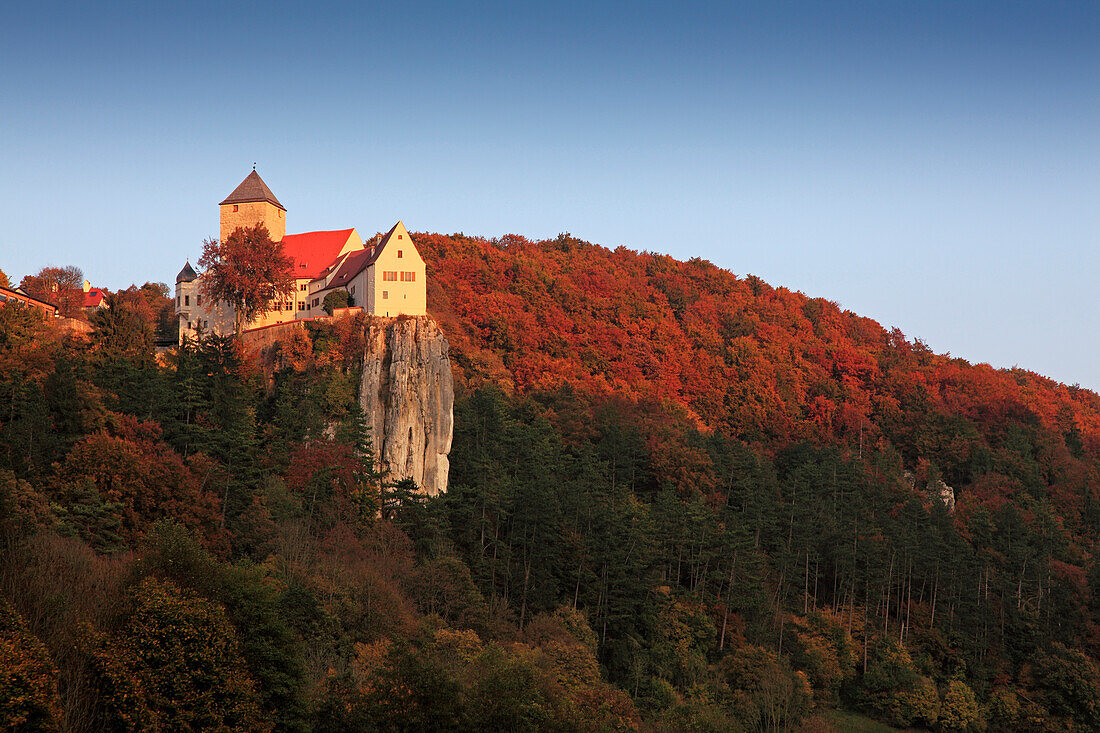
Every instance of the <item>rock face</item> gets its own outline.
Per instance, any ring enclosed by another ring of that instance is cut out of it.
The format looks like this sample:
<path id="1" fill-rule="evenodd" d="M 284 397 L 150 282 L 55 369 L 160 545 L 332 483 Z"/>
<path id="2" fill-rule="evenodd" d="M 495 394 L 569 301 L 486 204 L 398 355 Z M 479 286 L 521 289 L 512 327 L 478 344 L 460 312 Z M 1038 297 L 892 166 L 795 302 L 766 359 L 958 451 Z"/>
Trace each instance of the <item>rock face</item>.
<path id="1" fill-rule="evenodd" d="M 368 322 L 359 401 L 370 427 L 375 451 L 391 482 L 411 477 L 425 494 L 432 496 L 446 491 L 449 466 L 448 457 L 453 433 L 453 386 L 448 344 L 440 327 L 428 316 L 393 318 L 371 317 Z"/>
<path id="2" fill-rule="evenodd" d="M 938 480 L 934 482 L 930 482 L 925 486 L 924 491 L 925 496 L 930 500 L 939 501 L 944 504 L 949 514 L 954 513 L 956 501 L 954 489 L 942 480 Z M 917 482 L 916 477 L 911 471 L 905 471 L 903 475 L 904 484 L 911 490 L 915 490 Z"/>
<path id="3" fill-rule="evenodd" d="M 943 481 L 939 480 L 934 484 L 929 486 L 929 491 L 935 499 L 937 498 L 946 506 L 948 513 L 953 513 L 955 508 L 955 494 L 953 488 L 949 486 Z"/>

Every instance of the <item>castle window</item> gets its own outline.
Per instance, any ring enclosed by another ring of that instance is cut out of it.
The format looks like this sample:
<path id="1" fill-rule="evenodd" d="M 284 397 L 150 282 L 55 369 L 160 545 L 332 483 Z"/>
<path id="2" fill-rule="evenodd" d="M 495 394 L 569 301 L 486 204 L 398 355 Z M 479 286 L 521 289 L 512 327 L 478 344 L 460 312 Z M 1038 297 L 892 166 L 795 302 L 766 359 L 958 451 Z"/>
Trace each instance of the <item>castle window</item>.
<path id="1" fill-rule="evenodd" d="M 398 238 L 399 240 L 403 239 L 403 235 L 402 234 L 398 234 Z"/>
<path id="2" fill-rule="evenodd" d="M 350 291 L 350 292 L 353 296 L 355 292 L 355 285 L 351 286 Z"/>
<path id="3" fill-rule="evenodd" d="M 415 282 L 415 278 L 416 272 L 401 272 L 401 282 Z"/>
<path id="4" fill-rule="evenodd" d="M 196 296 L 196 305 L 197 305 L 201 306 L 202 300 L 202 295 L 200 294 Z"/>
<path id="5" fill-rule="evenodd" d="M 208 328 L 208 320 L 204 320 L 203 322 L 203 326 L 204 328 Z"/>
<path id="6" fill-rule="evenodd" d="M 306 291 L 307 289 L 307 284 L 301 284 L 300 287 L 300 291 Z"/>
<path id="7" fill-rule="evenodd" d="M 306 310 L 306 303 L 303 301 L 299 301 L 298 304 L 298 311 L 302 311 Z"/>
<path id="8" fill-rule="evenodd" d="M 383 280 L 397 282 L 397 271 L 383 271 Z"/>
<path id="9" fill-rule="evenodd" d="M 389 295 L 388 296 L 388 291 L 382 291 L 382 298 L 384 299 L 388 299 Z"/>
<path id="10" fill-rule="evenodd" d="M 234 204 L 233 207 L 233 212 L 238 212 L 239 210 L 239 206 L 236 204 Z"/>
<path id="11" fill-rule="evenodd" d="M 397 255 L 398 258 L 403 258 L 403 252 L 402 250 L 398 250 Z"/>
<path id="12" fill-rule="evenodd" d="M 185 295 L 184 298 L 184 304 L 185 306 L 189 306 L 189 295 Z"/>
<path id="13" fill-rule="evenodd" d="M 187 323 L 187 328 L 189 331 L 192 327 L 192 323 L 193 322 L 189 321 Z"/>
<path id="14" fill-rule="evenodd" d="M 181 302 L 181 296 L 177 295 L 176 302 L 177 307 L 179 307 Z"/>

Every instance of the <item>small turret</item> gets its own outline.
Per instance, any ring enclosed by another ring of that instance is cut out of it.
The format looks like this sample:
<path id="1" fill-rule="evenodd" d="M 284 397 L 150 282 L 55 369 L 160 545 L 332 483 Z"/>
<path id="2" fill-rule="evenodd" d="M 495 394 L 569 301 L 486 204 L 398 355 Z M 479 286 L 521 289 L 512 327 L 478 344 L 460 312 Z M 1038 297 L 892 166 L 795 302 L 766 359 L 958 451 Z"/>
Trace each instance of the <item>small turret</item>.
<path id="1" fill-rule="evenodd" d="M 176 283 L 191 282 L 197 278 L 197 274 L 190 264 L 188 260 L 177 276 L 175 281 Z"/>

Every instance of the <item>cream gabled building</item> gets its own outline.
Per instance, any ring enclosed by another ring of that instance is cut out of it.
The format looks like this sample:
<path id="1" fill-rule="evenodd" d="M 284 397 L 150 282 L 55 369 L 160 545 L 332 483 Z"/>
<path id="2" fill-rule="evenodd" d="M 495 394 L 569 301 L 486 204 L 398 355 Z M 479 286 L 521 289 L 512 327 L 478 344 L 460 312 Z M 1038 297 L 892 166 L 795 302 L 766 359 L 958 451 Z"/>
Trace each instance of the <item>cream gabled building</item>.
<path id="1" fill-rule="evenodd" d="M 237 228 L 264 223 L 274 241 L 281 241 L 285 252 L 292 259 L 295 281 L 293 297 L 279 299 L 267 313 L 246 324 L 246 330 L 299 319 L 323 316 L 323 300 L 329 293 L 342 290 L 348 293 L 352 305 L 374 316 L 426 315 L 425 264 L 405 227 L 400 221 L 375 244 L 365 245 L 355 228 L 286 235 L 286 210 L 254 169 L 220 205 L 220 236 L 222 242 Z M 181 343 L 184 336 L 194 338 L 200 330 L 225 335 L 233 333 L 235 317 L 233 309 L 229 304 L 204 302 L 200 287 L 201 277 L 188 262 L 176 278 L 176 305 Z"/>
<path id="2" fill-rule="evenodd" d="M 381 316 L 422 315 L 426 314 L 425 264 L 402 222 L 398 221 L 377 243 L 358 251 L 350 252 L 342 256 L 309 284 L 310 305 L 314 310 L 322 305 L 326 296 L 338 290 L 347 292 L 354 306 L 362 307 L 367 313 Z"/>

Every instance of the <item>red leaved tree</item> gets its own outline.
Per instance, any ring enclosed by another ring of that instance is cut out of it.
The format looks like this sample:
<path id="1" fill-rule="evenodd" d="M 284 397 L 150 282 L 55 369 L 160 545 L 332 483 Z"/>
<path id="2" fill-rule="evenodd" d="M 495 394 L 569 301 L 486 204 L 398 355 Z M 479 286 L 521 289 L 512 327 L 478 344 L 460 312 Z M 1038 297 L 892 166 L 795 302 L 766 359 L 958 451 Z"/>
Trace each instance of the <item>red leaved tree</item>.
<path id="1" fill-rule="evenodd" d="M 51 266 L 42 268 L 37 274 L 24 276 L 20 284 L 21 288 L 34 297 L 56 304 L 63 315 L 70 317 L 80 317 L 82 313 L 83 290 L 82 286 L 84 278 L 82 270 L 78 267 L 70 265 L 62 267 Z"/>
<path id="2" fill-rule="evenodd" d="M 204 269 L 201 287 L 203 294 L 215 301 L 224 301 L 235 309 L 235 331 L 238 336 L 246 323 L 271 311 L 274 299 L 291 295 L 294 290 L 293 263 L 283 250 L 281 242 L 273 242 L 265 225 L 259 224 L 252 227 L 236 228 L 223 243 L 213 239 L 204 241 L 203 252 L 198 264 Z"/>

